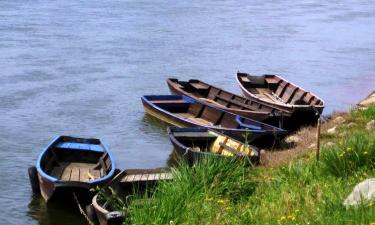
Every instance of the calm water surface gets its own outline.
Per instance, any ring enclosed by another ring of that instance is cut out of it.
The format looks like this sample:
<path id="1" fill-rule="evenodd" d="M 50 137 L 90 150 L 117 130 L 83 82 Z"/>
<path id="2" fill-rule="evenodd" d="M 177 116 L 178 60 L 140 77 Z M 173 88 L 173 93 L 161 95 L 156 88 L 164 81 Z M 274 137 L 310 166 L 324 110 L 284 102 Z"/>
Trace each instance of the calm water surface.
<path id="1" fill-rule="evenodd" d="M 140 100 L 143 94 L 168 94 L 165 79 L 170 76 L 176 76 L 182 79 L 199 78 L 238 93 L 239 89 L 233 78 L 236 71 L 240 70 L 257 74 L 278 73 L 325 98 L 327 104 L 326 113 L 336 110 L 344 110 L 369 93 L 375 86 L 375 4 L 371 1 L 352 0 L 340 1 L 291 1 L 264 0 L 258 1 L 148 1 L 137 0 L 123 1 L 81 1 L 73 0 L 49 1 L 1 0 L 0 5 L 0 147 L 1 154 L 0 167 L 2 174 L 0 181 L 0 224 L 85 224 L 80 216 L 69 209 L 51 204 L 48 208 L 40 198 L 32 196 L 28 182 L 27 167 L 35 163 L 38 153 L 51 139 L 60 134 L 99 137 L 105 141 L 116 156 L 119 168 L 148 168 L 166 165 L 172 148 L 166 135 L 164 125 L 144 115 Z"/>

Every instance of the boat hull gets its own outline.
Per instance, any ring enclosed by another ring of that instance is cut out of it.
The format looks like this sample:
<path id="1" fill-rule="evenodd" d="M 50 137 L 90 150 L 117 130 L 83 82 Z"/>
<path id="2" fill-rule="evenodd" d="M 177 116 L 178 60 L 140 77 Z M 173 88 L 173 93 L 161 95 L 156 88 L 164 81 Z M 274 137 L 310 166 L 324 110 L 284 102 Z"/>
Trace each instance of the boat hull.
<path id="1" fill-rule="evenodd" d="M 285 130 L 282 131 L 278 130 L 274 132 L 268 131 L 255 131 L 247 129 L 230 129 L 223 127 L 221 128 L 217 126 L 204 126 L 191 122 L 190 121 L 180 117 L 174 116 L 165 111 L 160 109 L 149 102 L 142 98 L 142 101 L 145 113 L 146 113 L 170 125 L 183 128 L 192 127 L 206 127 L 220 133 L 222 133 L 237 140 L 244 142 L 259 144 L 263 146 L 268 146 L 274 144 L 275 141 L 282 138 L 287 134 Z"/>
<path id="2" fill-rule="evenodd" d="M 254 94 L 247 88 L 243 82 L 240 77 L 245 75 L 242 73 L 237 73 L 236 79 L 243 94 L 247 98 L 251 100 L 262 102 L 266 104 L 270 104 L 283 110 L 289 113 L 291 117 L 285 117 L 283 120 L 284 125 L 283 128 L 290 130 L 295 130 L 302 126 L 311 125 L 315 124 L 322 113 L 324 108 L 324 101 L 312 93 L 304 90 L 298 86 L 293 84 L 285 79 L 279 76 L 275 75 L 263 75 L 266 76 L 273 76 L 280 80 L 280 82 L 284 82 L 288 84 L 287 85 L 295 87 L 295 88 L 291 95 L 290 100 L 296 94 L 297 90 L 305 94 L 301 94 L 301 98 L 307 94 L 313 98 L 317 99 L 321 103 L 316 105 L 310 104 L 298 105 L 300 104 L 286 104 L 276 101 L 266 101 Z M 285 93 L 288 91 L 284 90 L 284 91 L 280 93 Z M 261 75 L 257 77 L 262 77 Z"/>
<path id="3" fill-rule="evenodd" d="M 204 100 L 205 99 L 199 98 L 193 94 L 183 90 L 175 86 L 172 79 L 168 79 L 167 84 L 171 93 L 175 95 L 184 95 L 194 99 L 198 101 L 204 101 L 208 106 L 216 107 L 229 112 L 249 118 L 262 122 L 275 126 L 283 127 L 284 122 L 285 118 L 289 117 L 291 115 L 286 111 L 282 111 L 278 108 L 270 109 L 275 112 L 262 111 L 263 107 L 271 108 L 265 104 L 264 105 L 260 104 L 257 108 L 257 110 L 250 110 L 238 109 L 224 106 L 216 102 Z M 237 96 L 232 93 L 227 92 L 229 95 L 236 96 L 236 98 L 243 98 L 245 97 Z M 220 90 L 219 88 L 209 85 Z M 252 104 L 252 102 L 248 104 Z"/>
<path id="4" fill-rule="evenodd" d="M 57 201 L 62 200 L 68 200 L 66 199 L 73 200 L 73 192 L 79 196 L 80 201 L 84 202 L 89 203 L 93 196 L 93 193 L 89 190 L 96 187 L 100 187 L 107 183 L 110 179 L 101 182 L 94 185 L 86 184 L 88 183 L 77 182 L 71 183 L 73 182 L 54 182 L 49 180 L 38 174 L 39 186 L 41 195 L 46 202 L 57 200 Z"/>

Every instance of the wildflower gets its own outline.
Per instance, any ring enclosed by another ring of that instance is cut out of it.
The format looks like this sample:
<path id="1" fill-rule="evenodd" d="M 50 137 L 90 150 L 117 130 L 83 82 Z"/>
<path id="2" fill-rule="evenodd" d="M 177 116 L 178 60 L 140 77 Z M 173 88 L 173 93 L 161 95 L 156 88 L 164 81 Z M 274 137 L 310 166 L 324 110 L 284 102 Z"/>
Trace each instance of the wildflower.
<path id="1" fill-rule="evenodd" d="M 297 213 L 301 211 L 298 209 L 295 210 L 296 214 Z"/>
<path id="2" fill-rule="evenodd" d="M 292 221 L 295 221 L 296 220 L 294 216 L 292 215 L 288 215 L 290 216 L 286 217 Z"/>
<path id="3" fill-rule="evenodd" d="M 206 201 L 213 201 L 213 198 L 212 197 L 208 197 L 207 196 Z"/>
<path id="4" fill-rule="evenodd" d="M 221 199 L 217 200 L 218 203 L 225 203 L 225 200 Z"/>
<path id="5" fill-rule="evenodd" d="M 367 155 L 369 153 L 366 151 L 362 154 Z"/>
<path id="6" fill-rule="evenodd" d="M 279 219 L 282 221 L 286 219 L 286 218 L 287 217 L 283 216 Z"/>
<path id="7" fill-rule="evenodd" d="M 348 152 L 352 150 L 351 146 L 350 148 L 349 146 L 347 149 Z"/>

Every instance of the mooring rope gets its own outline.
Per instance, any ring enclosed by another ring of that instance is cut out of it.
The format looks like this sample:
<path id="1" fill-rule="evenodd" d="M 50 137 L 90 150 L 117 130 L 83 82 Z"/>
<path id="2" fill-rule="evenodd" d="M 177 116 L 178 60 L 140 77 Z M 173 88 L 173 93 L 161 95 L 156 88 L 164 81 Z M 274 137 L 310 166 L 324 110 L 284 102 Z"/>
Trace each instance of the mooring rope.
<path id="1" fill-rule="evenodd" d="M 86 213 L 83 209 L 79 202 L 77 197 L 75 193 L 76 192 L 72 192 L 75 200 L 80 212 L 84 217 L 87 221 L 89 225 L 95 225 L 90 219 Z"/>

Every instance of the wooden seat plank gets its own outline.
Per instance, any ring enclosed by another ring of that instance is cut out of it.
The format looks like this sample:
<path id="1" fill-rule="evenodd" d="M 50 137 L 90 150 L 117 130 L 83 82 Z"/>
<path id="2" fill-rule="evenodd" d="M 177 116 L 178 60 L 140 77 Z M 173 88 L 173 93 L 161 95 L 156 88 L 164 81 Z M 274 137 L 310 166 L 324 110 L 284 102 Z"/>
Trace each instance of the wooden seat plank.
<path id="1" fill-rule="evenodd" d="M 68 181 L 70 180 L 72 169 L 68 167 L 66 169 L 65 167 L 61 176 L 61 180 Z"/>
<path id="2" fill-rule="evenodd" d="M 79 180 L 82 182 L 86 182 L 90 180 L 89 172 L 89 168 L 80 168 L 79 175 Z"/>
<path id="3" fill-rule="evenodd" d="M 95 169 L 89 169 L 89 173 L 95 178 L 93 179 L 96 179 L 100 177 L 100 171 Z"/>
<path id="4" fill-rule="evenodd" d="M 132 181 L 140 181 L 142 176 L 143 175 L 137 174 L 134 175 L 134 180 Z"/>
<path id="5" fill-rule="evenodd" d="M 80 169 L 79 167 L 75 167 L 73 168 L 72 169 L 71 175 L 70 177 L 70 181 L 80 181 L 79 179 Z"/>

